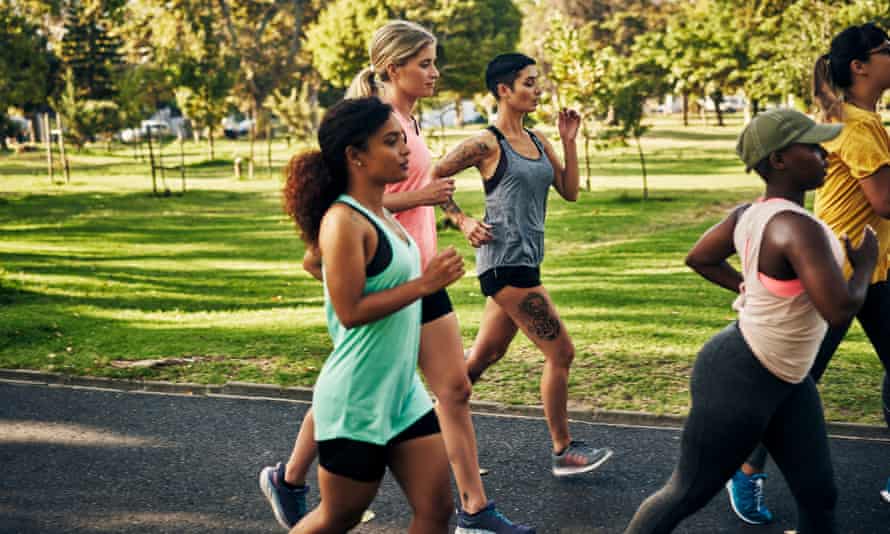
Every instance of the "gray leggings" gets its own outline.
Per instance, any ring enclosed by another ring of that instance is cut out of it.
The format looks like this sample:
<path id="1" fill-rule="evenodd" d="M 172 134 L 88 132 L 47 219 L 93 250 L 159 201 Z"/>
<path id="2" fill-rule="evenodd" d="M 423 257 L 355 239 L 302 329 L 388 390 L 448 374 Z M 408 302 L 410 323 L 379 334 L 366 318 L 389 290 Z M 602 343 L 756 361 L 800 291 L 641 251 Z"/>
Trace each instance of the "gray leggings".
<path id="1" fill-rule="evenodd" d="M 869 286 L 866 299 L 856 316 L 882 363 L 885 370 L 882 388 L 882 398 L 883 412 L 886 423 L 890 429 L 890 372 L 890 284 L 886 282 L 879 282 Z M 814 381 L 818 383 L 841 342 L 852 324 L 852 318 L 844 326 L 833 328 L 829 328 L 822 342 L 810 374 Z M 764 471 L 767 459 L 767 450 L 761 445 L 747 458 L 747 463 L 759 471 Z"/>
<path id="2" fill-rule="evenodd" d="M 698 355 L 691 378 L 692 407 L 683 430 L 680 457 L 673 473 L 666 485 L 643 502 L 627 529 L 625 534 L 670 533 L 681 521 L 701 508 L 718 492 L 761 439 L 784 475 L 798 506 L 798 530 L 801 534 L 836 533 L 834 513 L 837 496 L 821 402 L 813 380 L 809 377 L 799 384 L 790 384 L 777 378 L 760 364 L 751 351 L 734 322 L 706 343 Z"/>

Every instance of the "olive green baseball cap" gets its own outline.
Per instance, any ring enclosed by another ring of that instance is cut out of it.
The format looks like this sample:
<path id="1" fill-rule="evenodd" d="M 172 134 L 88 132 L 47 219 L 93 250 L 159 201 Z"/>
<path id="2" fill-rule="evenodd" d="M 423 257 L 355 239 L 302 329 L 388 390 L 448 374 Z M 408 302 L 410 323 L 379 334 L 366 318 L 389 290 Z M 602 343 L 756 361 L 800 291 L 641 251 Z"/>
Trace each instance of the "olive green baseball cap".
<path id="1" fill-rule="evenodd" d="M 782 108 L 771 110 L 758 114 L 743 130 L 739 136 L 736 149 L 737 153 L 746 166 L 746 172 L 751 170 L 756 164 L 774 152 L 782 149 L 794 143 L 811 144 L 816 144 L 831 140 L 838 136 L 842 128 L 842 124 L 818 124 L 804 114 L 795 110 Z"/>

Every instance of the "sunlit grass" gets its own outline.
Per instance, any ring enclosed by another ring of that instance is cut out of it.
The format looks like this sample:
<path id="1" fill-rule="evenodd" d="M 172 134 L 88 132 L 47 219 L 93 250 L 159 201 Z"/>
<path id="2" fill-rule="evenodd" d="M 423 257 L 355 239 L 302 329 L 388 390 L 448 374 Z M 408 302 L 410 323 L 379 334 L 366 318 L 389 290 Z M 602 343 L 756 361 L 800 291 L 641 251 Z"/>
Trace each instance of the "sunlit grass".
<path id="1" fill-rule="evenodd" d="M 303 248 L 279 204 L 280 169 L 294 150 L 277 140 L 273 147 L 273 173 L 265 170 L 265 145 L 258 142 L 255 180 L 234 180 L 231 161 L 248 153 L 246 142 L 218 142 L 216 159 L 208 163 L 205 146 L 186 143 L 187 193 L 180 196 L 178 173 L 167 173 L 168 197 L 153 197 L 147 163 L 134 159 L 132 147 L 117 147 L 109 154 L 100 146 L 72 156 L 72 184 L 48 183 L 43 154 L 0 155 L 0 367 L 39 369 L 67 373 L 216 383 L 240 380 L 311 386 L 330 348 L 320 285 L 300 269 Z M 730 307 L 733 295 L 700 279 L 683 266 L 683 257 L 699 235 L 738 202 L 756 197 L 761 186 L 758 177 L 744 173 L 734 154 L 734 137 L 741 124 L 735 117 L 727 128 L 706 127 L 684 128 L 676 122 L 655 117 L 653 131 L 645 138 L 651 199 L 643 203 L 636 149 L 620 148 L 592 154 L 592 191 L 573 204 L 550 195 L 543 279 L 578 350 L 570 382 L 572 405 L 681 414 L 688 408 L 688 373 L 700 346 L 735 316 Z M 878 423 L 881 368 L 863 332 L 855 325 L 828 372 L 823 389 L 827 413 L 830 419 Z M 537 405 L 542 356 L 526 339 L 518 337 L 506 358 L 490 370 L 476 388 L 476 398 Z M 469 274 L 450 289 L 467 345 L 472 341 L 481 318 L 483 300 L 475 277 Z M 480 217 L 484 205 L 479 176 L 468 170 L 458 178 L 457 202 L 469 213 Z M 112 361 L 197 356 L 195 363 L 159 368 L 120 369 Z M 439 244 L 456 246 L 465 256 L 468 274 L 475 268 L 472 251 L 455 230 L 442 230 Z M 165 145 L 166 164 L 178 163 L 178 145 Z M 448 131 L 451 143 L 470 132 Z"/>

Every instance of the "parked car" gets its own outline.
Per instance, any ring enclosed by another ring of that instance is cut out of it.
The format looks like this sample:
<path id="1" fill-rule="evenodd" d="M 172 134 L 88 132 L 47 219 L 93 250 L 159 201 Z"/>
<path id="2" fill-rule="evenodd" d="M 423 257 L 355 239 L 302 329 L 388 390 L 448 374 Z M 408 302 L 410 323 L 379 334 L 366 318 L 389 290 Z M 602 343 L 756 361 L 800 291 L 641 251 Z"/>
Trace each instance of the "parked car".
<path id="1" fill-rule="evenodd" d="M 724 97 L 720 105 L 720 110 L 725 113 L 733 113 L 745 110 L 746 102 L 744 98 L 739 96 L 730 95 Z M 709 97 L 702 100 L 700 98 L 699 103 L 704 106 L 706 110 L 711 112 L 716 111 L 714 103 L 712 99 Z"/>
<path id="2" fill-rule="evenodd" d="M 236 139 L 241 136 L 249 134 L 250 130 L 256 122 L 247 118 L 239 120 L 237 116 L 232 115 L 225 117 L 222 121 L 224 136 L 230 139 Z"/>

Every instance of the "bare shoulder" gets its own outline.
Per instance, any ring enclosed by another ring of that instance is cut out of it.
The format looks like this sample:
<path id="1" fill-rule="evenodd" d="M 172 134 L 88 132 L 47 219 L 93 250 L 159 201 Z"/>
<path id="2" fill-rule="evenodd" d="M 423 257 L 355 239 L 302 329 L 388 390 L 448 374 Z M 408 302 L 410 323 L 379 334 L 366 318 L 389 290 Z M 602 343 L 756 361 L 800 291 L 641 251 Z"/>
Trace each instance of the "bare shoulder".
<path id="1" fill-rule="evenodd" d="M 549 139 L 546 134 L 538 129 L 533 128 L 528 130 L 546 146 L 549 147 L 551 144 Z"/>
<path id="2" fill-rule="evenodd" d="M 748 201 L 747 203 L 743 203 L 736 206 L 730 212 L 729 216 L 736 219 L 742 215 L 752 204 Z"/>
<path id="3" fill-rule="evenodd" d="M 368 220 L 360 214 L 353 208 L 341 202 L 334 202 L 326 212 L 321 221 L 320 235 L 338 236 L 346 234 L 352 234 L 362 231 L 368 227 Z"/>
<path id="4" fill-rule="evenodd" d="M 827 240 L 823 228 L 814 218 L 808 215 L 791 210 L 787 210 L 776 214 L 767 224 L 765 230 L 772 240 L 780 244 L 784 243 L 791 244 L 824 244 Z"/>
<path id="5" fill-rule="evenodd" d="M 484 130 L 464 140 L 451 150 L 437 163 L 435 171 L 436 175 L 442 177 L 451 176 L 467 168 L 482 165 L 497 152 L 498 147 L 496 138 L 491 132 Z"/>
<path id="6" fill-rule="evenodd" d="M 476 153 L 483 156 L 497 150 L 498 144 L 496 136 L 489 129 L 484 129 L 462 142 L 459 146 L 465 146 L 472 149 Z"/>

